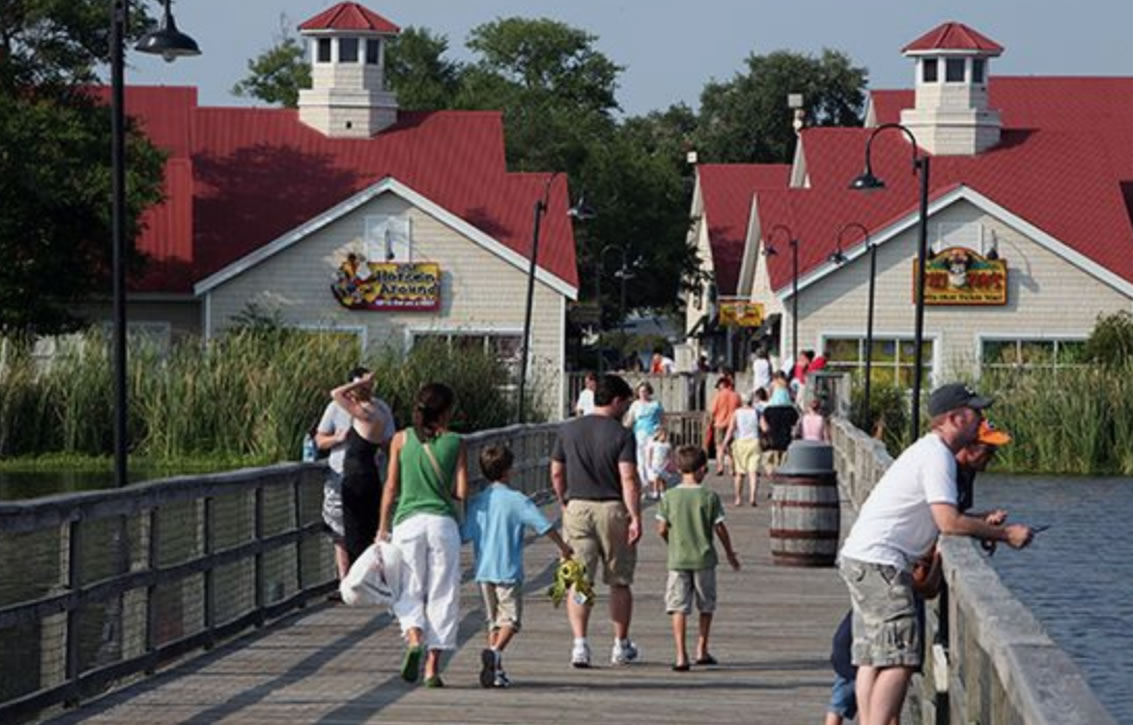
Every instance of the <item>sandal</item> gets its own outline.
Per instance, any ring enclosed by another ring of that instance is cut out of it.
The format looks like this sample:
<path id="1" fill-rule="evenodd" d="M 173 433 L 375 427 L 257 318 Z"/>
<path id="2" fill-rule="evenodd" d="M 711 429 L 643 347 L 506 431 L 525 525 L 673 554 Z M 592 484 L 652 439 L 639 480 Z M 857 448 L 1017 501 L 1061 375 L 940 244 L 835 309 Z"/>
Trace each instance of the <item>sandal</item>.
<path id="1" fill-rule="evenodd" d="M 701 666 L 708 666 L 717 665 L 718 661 L 714 657 L 709 654 L 707 654 L 702 657 L 698 658 L 695 662 L 696 665 Z"/>
<path id="2" fill-rule="evenodd" d="M 671 667 L 672 670 L 676 672 L 686 672 L 690 670 L 690 666 L 688 662 L 683 663 L 674 663 Z"/>
<path id="3" fill-rule="evenodd" d="M 433 676 L 426 678 L 423 683 L 425 687 L 432 688 L 443 688 L 444 684 L 439 675 L 433 675 Z"/>
<path id="4" fill-rule="evenodd" d="M 408 647 L 403 658 L 400 674 L 403 680 L 410 683 L 416 682 L 420 676 L 420 669 L 422 656 L 425 650 L 422 645 Z"/>

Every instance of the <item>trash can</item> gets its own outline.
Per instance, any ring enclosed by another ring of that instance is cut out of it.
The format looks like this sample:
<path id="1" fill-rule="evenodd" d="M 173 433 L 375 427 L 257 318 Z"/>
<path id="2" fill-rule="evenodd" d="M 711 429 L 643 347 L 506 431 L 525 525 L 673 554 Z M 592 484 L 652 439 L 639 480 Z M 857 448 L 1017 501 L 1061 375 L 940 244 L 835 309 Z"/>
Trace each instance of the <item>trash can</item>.
<path id="1" fill-rule="evenodd" d="M 811 567 L 834 567 L 839 541 L 840 519 L 839 493 L 833 463 L 833 448 L 830 443 L 798 440 L 792 442 L 787 452 L 787 460 L 770 479 L 773 484 L 771 514 L 770 545 L 773 563 L 777 565 Z"/>

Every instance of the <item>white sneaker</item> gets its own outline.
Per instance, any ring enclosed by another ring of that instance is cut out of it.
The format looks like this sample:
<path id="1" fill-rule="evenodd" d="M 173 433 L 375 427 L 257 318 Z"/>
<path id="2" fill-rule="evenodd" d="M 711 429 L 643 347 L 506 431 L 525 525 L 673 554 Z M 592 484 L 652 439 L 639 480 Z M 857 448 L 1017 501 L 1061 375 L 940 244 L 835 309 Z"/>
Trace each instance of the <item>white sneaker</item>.
<path id="1" fill-rule="evenodd" d="M 496 671 L 494 681 L 492 686 L 495 688 L 506 688 L 510 687 L 511 683 L 510 679 L 504 670 L 501 669 Z"/>
<path id="2" fill-rule="evenodd" d="M 590 668 L 591 655 L 588 643 L 584 642 L 578 642 L 573 645 L 571 655 L 571 665 L 576 668 Z"/>
<path id="3" fill-rule="evenodd" d="M 639 650 L 631 640 L 627 639 L 624 645 L 617 641 L 614 643 L 611 654 L 611 664 L 616 665 L 624 665 L 634 661 L 639 657 Z"/>

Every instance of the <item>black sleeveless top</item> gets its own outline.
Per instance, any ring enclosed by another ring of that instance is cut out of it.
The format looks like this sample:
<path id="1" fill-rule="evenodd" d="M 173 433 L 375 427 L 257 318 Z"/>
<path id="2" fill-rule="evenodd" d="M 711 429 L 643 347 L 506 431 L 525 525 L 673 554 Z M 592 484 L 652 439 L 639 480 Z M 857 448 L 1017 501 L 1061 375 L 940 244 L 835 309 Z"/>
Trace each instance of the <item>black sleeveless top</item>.
<path id="1" fill-rule="evenodd" d="M 352 425 L 344 443 L 343 473 L 344 479 L 353 478 L 366 479 L 376 483 L 378 476 L 378 472 L 375 458 L 378 450 L 378 444 L 371 442 L 359 435 Z"/>

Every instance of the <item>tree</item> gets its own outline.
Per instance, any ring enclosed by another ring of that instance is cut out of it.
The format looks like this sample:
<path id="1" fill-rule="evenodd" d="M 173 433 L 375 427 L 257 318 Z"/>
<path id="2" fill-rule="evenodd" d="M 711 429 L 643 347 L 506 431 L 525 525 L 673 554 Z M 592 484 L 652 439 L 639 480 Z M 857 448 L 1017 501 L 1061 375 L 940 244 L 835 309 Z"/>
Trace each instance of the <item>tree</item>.
<path id="1" fill-rule="evenodd" d="M 787 98 L 789 93 L 802 93 L 808 125 L 860 126 L 864 102 L 866 69 L 854 66 L 848 56 L 839 51 L 827 49 L 818 57 L 779 50 L 765 56 L 750 54 L 746 60 L 746 72 L 737 74 L 728 82 L 709 81 L 703 88 L 697 142 L 702 161 L 717 163 L 791 162 L 795 139 Z"/>
<path id="2" fill-rule="evenodd" d="M 399 105 L 404 108 L 416 110 L 437 110 L 451 107 L 461 87 L 463 68 L 461 64 L 444 58 L 449 45 L 446 36 L 434 34 L 426 28 L 407 27 L 386 46 L 385 60 L 387 81 L 398 96 Z"/>
<path id="3" fill-rule="evenodd" d="M 109 294 L 110 216 L 110 112 L 98 95 L 88 88 L 99 81 L 94 70 L 109 59 L 109 14 L 102 0 L 39 0 L 35 2 L 0 3 L 0 169 L 0 259 L 0 334 L 22 336 L 58 333 L 75 328 L 83 322 L 75 311 L 95 294 Z M 137 218 L 147 206 L 161 199 L 163 155 L 131 124 L 127 141 L 127 238 L 133 240 L 138 230 Z M 127 36 L 136 40 L 153 22 L 142 10 L 131 14 Z M 142 260 L 133 255 L 135 273 Z"/>
<path id="4" fill-rule="evenodd" d="M 286 16 L 280 16 L 280 33 L 276 36 L 274 45 L 255 58 L 247 61 L 248 75 L 232 87 L 231 92 L 235 96 L 256 98 L 270 104 L 278 104 L 291 109 L 298 106 L 299 89 L 311 87 L 310 68 L 304 43 L 291 32 Z"/>

